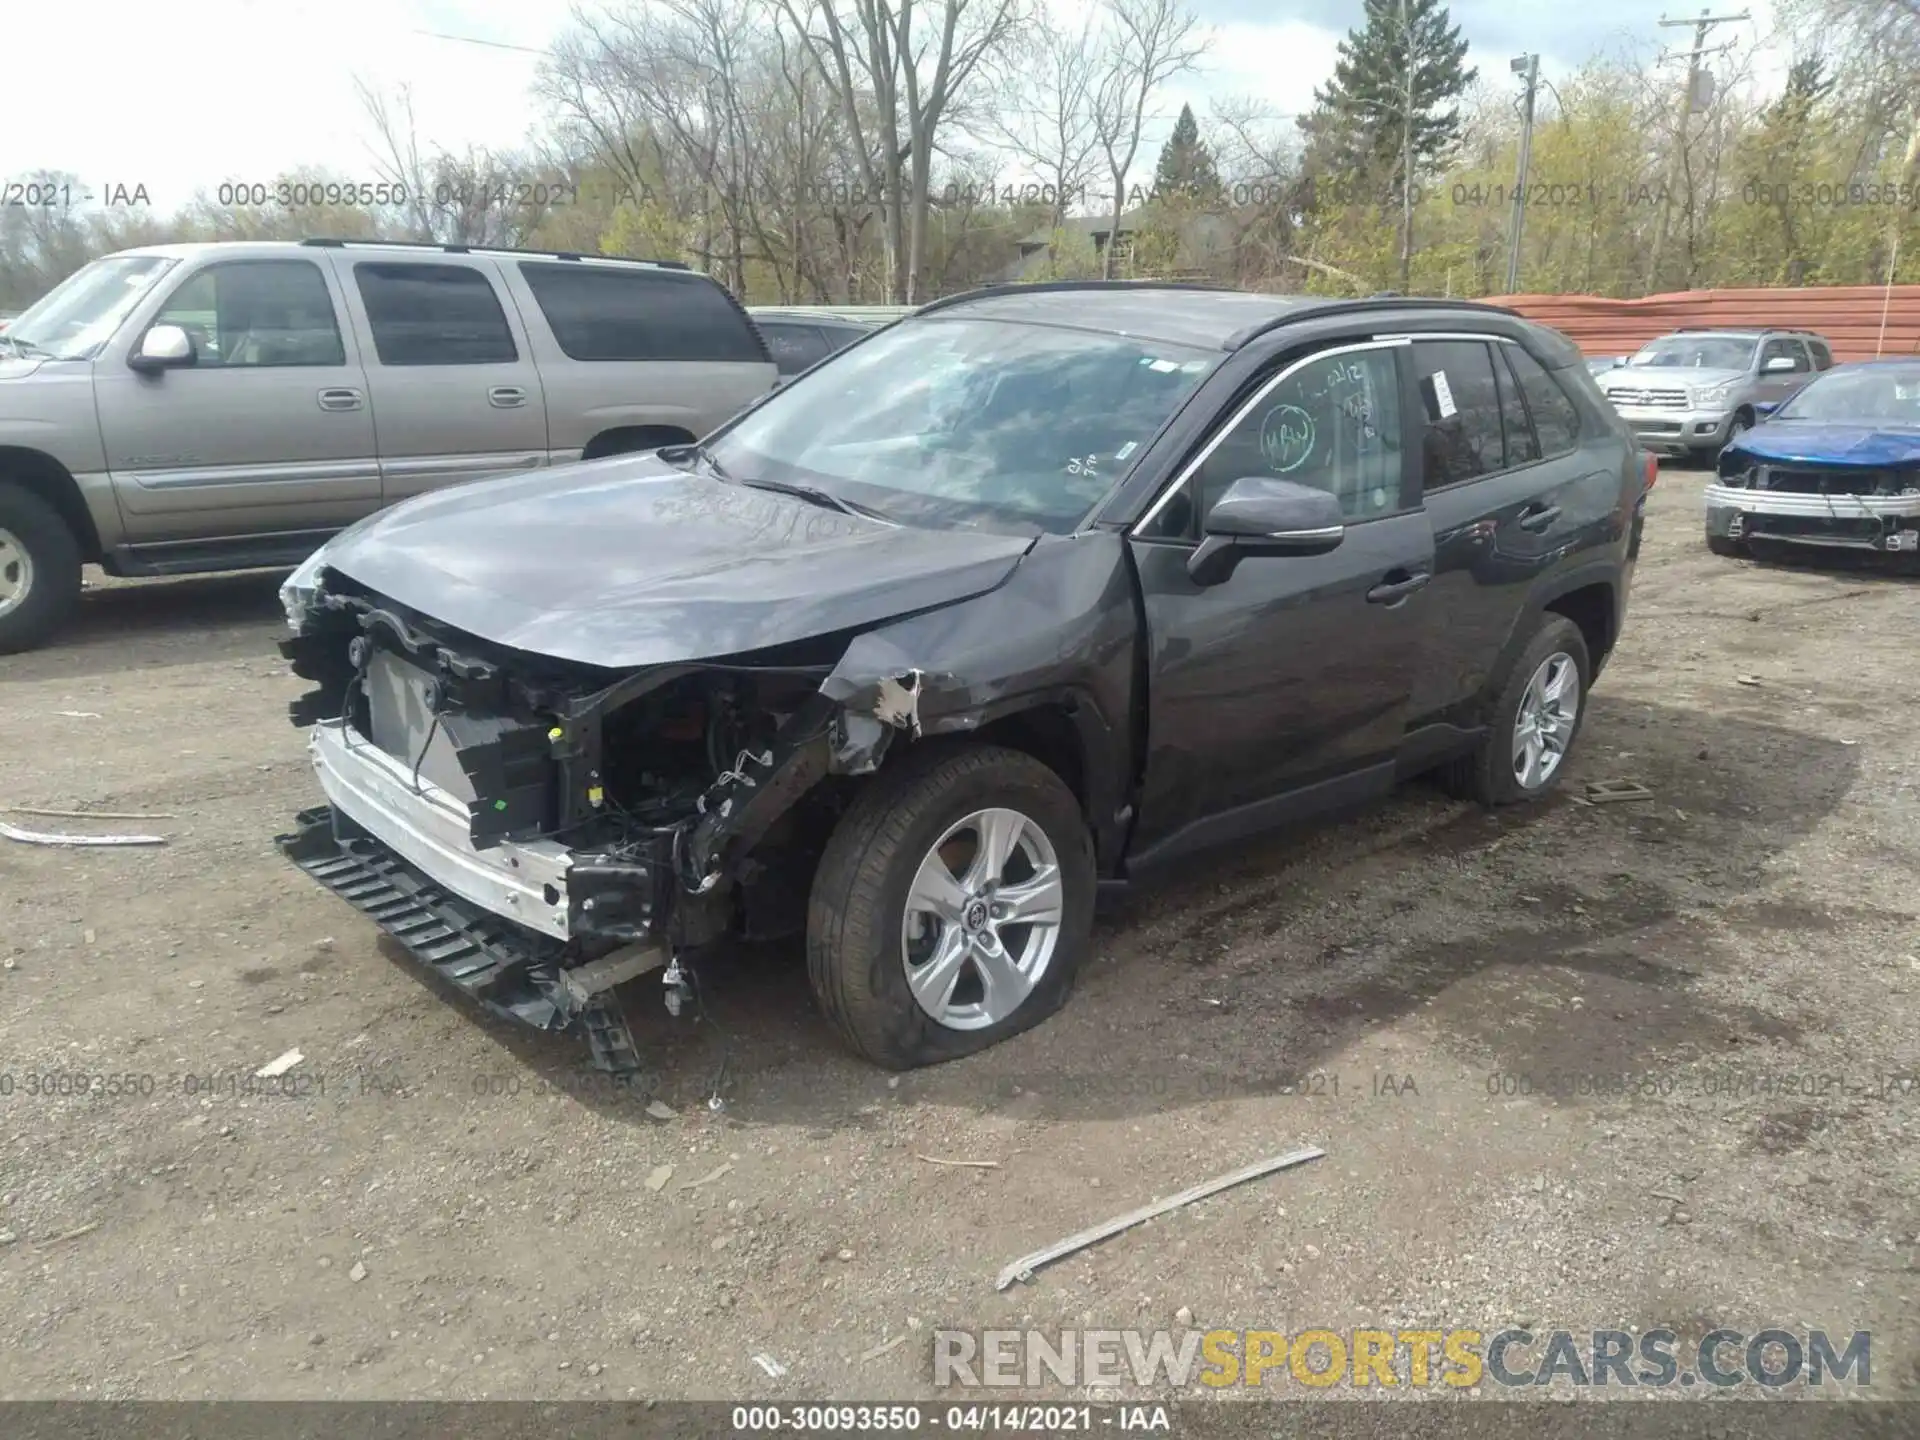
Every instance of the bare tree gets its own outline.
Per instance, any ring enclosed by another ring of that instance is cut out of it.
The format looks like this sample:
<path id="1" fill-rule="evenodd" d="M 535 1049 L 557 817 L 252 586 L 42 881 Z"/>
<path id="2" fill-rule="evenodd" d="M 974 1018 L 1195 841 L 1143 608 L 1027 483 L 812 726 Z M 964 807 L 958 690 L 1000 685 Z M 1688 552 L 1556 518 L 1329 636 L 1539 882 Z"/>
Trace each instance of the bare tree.
<path id="1" fill-rule="evenodd" d="M 1050 212 L 1050 230 L 1062 229 L 1070 206 L 1086 196 L 1099 143 L 1095 112 L 1095 92 L 1100 79 L 1101 49 L 1094 15 L 1090 13 L 1077 33 L 1055 26 L 1044 27 L 1021 44 L 1007 47 L 993 60 L 993 89 L 997 102 L 981 128 L 983 140 L 1026 166 L 1037 177 Z"/>
<path id="2" fill-rule="evenodd" d="M 1105 28 L 1100 75 L 1095 87 L 1094 128 L 1113 189 L 1103 276 L 1112 279 L 1126 197 L 1126 180 L 1138 155 L 1149 101 L 1168 80 L 1193 68 L 1209 48 L 1210 41 L 1198 32 L 1198 22 L 1183 0 L 1105 0 Z"/>
<path id="3" fill-rule="evenodd" d="M 989 55 L 1010 42 L 1027 22 L 1022 0 L 940 0 L 932 7 L 934 39 L 915 33 L 911 0 L 790 0 L 773 0 L 806 47 L 821 77 L 840 105 L 864 188 L 880 200 L 891 297 L 898 304 L 917 300 L 929 205 L 932 168 L 940 128 Z"/>
<path id="4" fill-rule="evenodd" d="M 375 135 L 374 162 L 382 180 L 404 188 L 406 224 L 412 239 L 445 243 L 512 245 L 541 219 L 548 205 L 535 181 L 541 178 L 525 158 L 473 148 L 459 155 L 440 147 L 426 152 L 419 142 L 409 86 L 402 85 L 390 96 L 356 76 L 353 84 Z"/>

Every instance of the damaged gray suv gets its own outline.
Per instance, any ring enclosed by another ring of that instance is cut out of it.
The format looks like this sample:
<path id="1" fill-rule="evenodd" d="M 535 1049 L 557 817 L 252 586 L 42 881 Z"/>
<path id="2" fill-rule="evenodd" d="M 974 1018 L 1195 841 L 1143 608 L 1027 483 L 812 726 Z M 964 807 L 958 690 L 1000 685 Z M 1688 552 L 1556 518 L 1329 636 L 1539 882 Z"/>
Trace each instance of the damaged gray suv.
<path id="1" fill-rule="evenodd" d="M 280 840 L 293 862 L 371 917 L 429 969 L 504 1016 L 585 1034 L 602 1069 L 631 1073 L 640 1063 L 617 987 L 644 975 L 674 1010 L 736 937 L 801 936 L 818 1005 L 856 1052 L 893 1069 L 963 1056 L 1025 1029 L 1060 1007 L 1087 952 L 1096 892 L 1275 826 L 1366 802 L 1426 770 L 1486 804 L 1527 801 L 1556 785 L 1624 616 L 1646 492 L 1655 474 L 1565 338 L 1504 311 L 1460 302 L 1321 299 L 1101 283 L 1003 287 L 939 302 L 846 348 L 699 442 L 419 496 L 340 534 L 287 581 L 287 657 L 314 689 L 295 705 L 325 799 Z"/>

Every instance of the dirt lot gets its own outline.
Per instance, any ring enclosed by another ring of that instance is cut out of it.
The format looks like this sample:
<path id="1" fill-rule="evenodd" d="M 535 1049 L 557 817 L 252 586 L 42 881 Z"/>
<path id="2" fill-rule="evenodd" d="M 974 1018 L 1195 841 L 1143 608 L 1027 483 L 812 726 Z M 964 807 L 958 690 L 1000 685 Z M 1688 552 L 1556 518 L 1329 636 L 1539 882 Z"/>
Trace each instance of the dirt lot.
<path id="1" fill-rule="evenodd" d="M 0 661 L 0 798 L 23 805 L 166 812 L 164 849 L 63 852 L 0 843 L 0 1305 L 0 1392 L 9 1398 L 929 1396 L 934 1325 L 1169 1326 L 1183 1306 L 1199 1327 L 1534 1326 L 1872 1330 L 1875 1390 L 1920 1390 L 1920 1089 L 1887 1097 L 1882 1076 L 1920 1074 L 1920 730 L 1913 717 L 1920 583 L 1832 565 L 1759 566 L 1709 557 L 1698 534 L 1700 474 L 1668 470 L 1656 492 L 1627 635 L 1597 691 L 1569 780 L 1640 779 L 1654 800 L 1489 816 L 1416 786 L 1370 817 L 1231 857 L 1104 919 L 1080 991 L 1061 1017 L 984 1057 L 895 1080 L 842 1056 L 810 1008 L 797 955 L 758 956 L 708 978 L 709 1024 L 670 1019 L 644 981 L 630 1006 L 673 1120 L 596 1088 L 582 1049 L 490 1023 L 431 989 L 361 919 L 281 860 L 271 839 L 317 793 L 283 705 L 302 688 L 279 664 L 276 580 L 254 576 L 91 588 L 79 629 L 50 650 Z M 995 1293 L 1004 1262 L 1112 1214 L 1303 1142 L 1329 1158 L 1210 1200 Z M 252 1099 L 223 1084 L 298 1046 L 305 1094 Z M 31 1076 L 134 1076 L 132 1096 L 30 1094 Z M 1646 1076 L 1635 1098 L 1548 1092 L 1580 1071 Z M 789 1370 L 774 1381 L 751 1362 L 763 1351 Z"/>

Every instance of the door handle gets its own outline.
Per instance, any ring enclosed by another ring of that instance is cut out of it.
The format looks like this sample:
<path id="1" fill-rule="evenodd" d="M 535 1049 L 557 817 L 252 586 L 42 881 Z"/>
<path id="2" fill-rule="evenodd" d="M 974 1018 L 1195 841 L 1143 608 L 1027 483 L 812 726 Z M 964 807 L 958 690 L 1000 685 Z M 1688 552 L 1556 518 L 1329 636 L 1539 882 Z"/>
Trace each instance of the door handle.
<path id="1" fill-rule="evenodd" d="M 1517 521 L 1520 527 L 1531 532 L 1540 532 L 1549 528 L 1561 515 L 1561 508 L 1557 506 L 1541 506 L 1537 505 L 1522 511 Z"/>
<path id="2" fill-rule="evenodd" d="M 318 404 L 321 409 L 329 411 L 351 411 L 361 409 L 364 403 L 364 396 L 358 390 L 343 388 L 322 390 L 318 394 Z"/>
<path id="3" fill-rule="evenodd" d="M 1420 572 L 1409 575 L 1403 571 L 1390 572 L 1405 578 L 1384 580 L 1366 593 L 1368 603 L 1391 605 L 1398 603 L 1430 583 L 1432 576 L 1430 572 Z"/>
<path id="4" fill-rule="evenodd" d="M 497 408 L 518 408 L 527 402 L 527 392 L 519 387 L 500 386 L 491 388 L 488 393 L 489 404 Z"/>

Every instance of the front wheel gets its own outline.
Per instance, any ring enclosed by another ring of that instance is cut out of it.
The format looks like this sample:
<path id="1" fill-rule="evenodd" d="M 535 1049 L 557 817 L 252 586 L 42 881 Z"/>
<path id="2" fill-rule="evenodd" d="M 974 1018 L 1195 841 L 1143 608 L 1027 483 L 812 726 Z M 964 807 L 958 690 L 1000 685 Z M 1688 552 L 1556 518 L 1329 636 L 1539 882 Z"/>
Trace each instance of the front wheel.
<path id="1" fill-rule="evenodd" d="M 1452 792 L 1491 807 L 1536 799 L 1558 784 L 1584 715 L 1584 700 L 1591 675 L 1590 659 L 1582 632 L 1570 619 L 1549 612 L 1541 622 L 1489 710 L 1486 732 L 1476 750 L 1452 764 L 1443 777 Z"/>
<path id="2" fill-rule="evenodd" d="M 81 591 L 82 556 L 79 544 L 57 511 L 38 495 L 16 484 L 0 481 L 0 655 L 28 650 L 42 643 L 76 609 Z"/>
<path id="3" fill-rule="evenodd" d="M 1074 796 L 1052 770 L 1026 754 L 995 746 L 911 751 L 872 780 L 830 837 L 813 883 L 806 946 L 810 983 L 821 1008 L 852 1049 L 888 1069 L 914 1068 L 974 1053 L 1034 1026 L 1064 1004 L 1089 941 L 1096 883 L 1091 838 Z"/>
<path id="4" fill-rule="evenodd" d="M 1708 549 L 1716 556 L 1735 558 L 1743 557 L 1749 554 L 1745 542 L 1722 536 L 1708 535 L 1706 541 Z"/>

